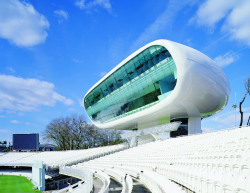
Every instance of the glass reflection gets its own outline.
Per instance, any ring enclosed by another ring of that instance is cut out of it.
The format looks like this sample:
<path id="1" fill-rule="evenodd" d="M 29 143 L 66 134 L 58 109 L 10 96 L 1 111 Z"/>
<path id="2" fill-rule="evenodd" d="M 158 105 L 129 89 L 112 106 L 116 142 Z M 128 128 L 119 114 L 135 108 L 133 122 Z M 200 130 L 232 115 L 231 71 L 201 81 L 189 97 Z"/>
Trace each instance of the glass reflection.
<path id="1" fill-rule="evenodd" d="M 128 115 L 142 110 L 151 106 L 168 96 L 174 88 L 176 84 L 176 66 L 169 52 L 164 47 L 156 45 L 158 46 L 151 46 L 132 59 L 117 70 L 94 89 L 85 97 L 84 104 L 87 112 L 90 116 L 92 120 L 98 123 L 102 123 L 114 120 Z"/>

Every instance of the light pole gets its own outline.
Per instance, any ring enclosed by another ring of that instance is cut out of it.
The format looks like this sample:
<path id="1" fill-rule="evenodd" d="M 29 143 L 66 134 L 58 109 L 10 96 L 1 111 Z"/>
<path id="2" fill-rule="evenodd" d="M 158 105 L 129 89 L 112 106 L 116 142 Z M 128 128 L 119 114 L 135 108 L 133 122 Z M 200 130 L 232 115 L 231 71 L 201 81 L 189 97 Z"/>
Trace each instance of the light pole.
<path id="1" fill-rule="evenodd" d="M 236 111 L 237 107 L 236 102 L 236 91 L 235 93 L 235 104 L 232 106 L 235 110 L 235 129 L 236 127 Z"/>

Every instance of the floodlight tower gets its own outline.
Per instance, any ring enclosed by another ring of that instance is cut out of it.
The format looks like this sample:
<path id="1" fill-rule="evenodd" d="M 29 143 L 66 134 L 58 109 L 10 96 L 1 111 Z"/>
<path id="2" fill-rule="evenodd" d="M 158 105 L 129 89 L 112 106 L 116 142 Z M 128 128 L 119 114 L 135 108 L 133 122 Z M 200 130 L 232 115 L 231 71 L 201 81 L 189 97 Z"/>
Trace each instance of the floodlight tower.
<path id="1" fill-rule="evenodd" d="M 236 100 L 236 91 L 235 93 L 235 104 L 232 106 L 235 110 L 235 129 L 236 127 L 236 111 L 237 107 Z"/>

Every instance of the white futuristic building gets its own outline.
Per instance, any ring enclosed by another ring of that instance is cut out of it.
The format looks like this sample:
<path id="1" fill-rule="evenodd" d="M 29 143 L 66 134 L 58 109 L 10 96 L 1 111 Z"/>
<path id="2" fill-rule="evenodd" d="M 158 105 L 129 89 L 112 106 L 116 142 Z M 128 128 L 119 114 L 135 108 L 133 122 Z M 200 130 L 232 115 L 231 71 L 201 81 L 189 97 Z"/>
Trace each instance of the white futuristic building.
<path id="1" fill-rule="evenodd" d="M 92 121 L 97 127 L 101 128 L 133 130 L 153 127 L 176 121 L 181 121 L 184 125 L 189 134 L 201 132 L 201 119 L 211 116 L 221 111 L 225 106 L 229 100 L 230 90 L 227 78 L 221 69 L 217 66 L 215 62 L 205 55 L 194 49 L 181 44 L 166 40 L 156 40 L 144 46 L 129 56 L 119 64 L 91 88 L 85 96 L 83 101 L 86 112 Z"/>

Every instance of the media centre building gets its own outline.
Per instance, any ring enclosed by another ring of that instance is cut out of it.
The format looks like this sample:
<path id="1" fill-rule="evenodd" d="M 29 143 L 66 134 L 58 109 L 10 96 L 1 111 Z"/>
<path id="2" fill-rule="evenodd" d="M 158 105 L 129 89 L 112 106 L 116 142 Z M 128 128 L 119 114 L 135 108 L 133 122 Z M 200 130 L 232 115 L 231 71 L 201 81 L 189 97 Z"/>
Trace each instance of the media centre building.
<path id="1" fill-rule="evenodd" d="M 84 107 L 90 119 L 97 127 L 101 128 L 125 130 L 138 130 L 166 124 L 176 121 L 181 121 L 182 128 L 186 134 L 201 133 L 201 120 L 211 116 L 221 111 L 228 103 L 230 92 L 228 81 L 224 73 L 216 64 L 212 59 L 200 52 L 190 47 L 168 40 L 156 40 L 144 46 L 129 56 L 107 74 L 88 91 L 83 100 Z"/>

